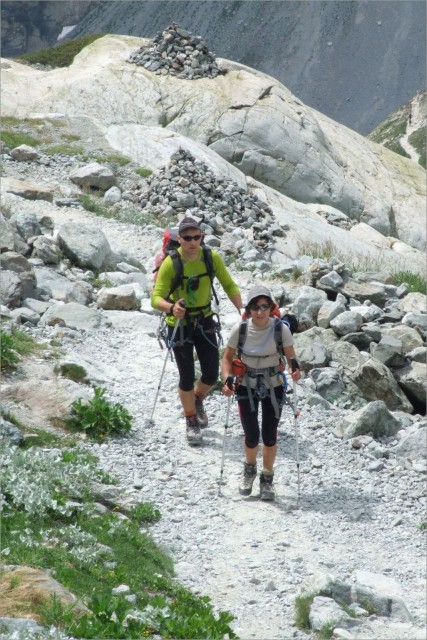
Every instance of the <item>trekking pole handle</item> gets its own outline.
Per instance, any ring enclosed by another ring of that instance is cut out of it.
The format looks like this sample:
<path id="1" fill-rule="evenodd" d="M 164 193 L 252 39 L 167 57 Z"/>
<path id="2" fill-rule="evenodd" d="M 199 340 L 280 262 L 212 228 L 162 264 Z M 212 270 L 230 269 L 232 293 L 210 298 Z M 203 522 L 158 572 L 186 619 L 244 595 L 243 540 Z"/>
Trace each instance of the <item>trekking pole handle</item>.
<path id="1" fill-rule="evenodd" d="M 233 388 L 234 378 L 232 375 L 228 375 L 224 383 L 224 385 L 226 385 L 231 391 Z"/>
<path id="2" fill-rule="evenodd" d="M 291 362 L 292 372 L 293 372 L 297 370 L 300 370 L 300 365 L 297 359 L 298 358 L 293 357 L 291 358 Z"/>

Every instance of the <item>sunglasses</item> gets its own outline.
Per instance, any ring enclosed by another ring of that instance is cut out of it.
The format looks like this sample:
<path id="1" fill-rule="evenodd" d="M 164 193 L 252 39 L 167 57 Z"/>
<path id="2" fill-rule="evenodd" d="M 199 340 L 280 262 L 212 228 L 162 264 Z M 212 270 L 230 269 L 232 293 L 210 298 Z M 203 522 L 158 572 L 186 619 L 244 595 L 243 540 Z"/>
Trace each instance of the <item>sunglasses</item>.
<path id="1" fill-rule="evenodd" d="M 201 233 L 197 235 L 192 236 L 190 235 L 184 235 L 180 237 L 187 242 L 195 241 L 199 241 L 202 237 Z"/>
<path id="2" fill-rule="evenodd" d="M 250 305 L 250 310 L 253 311 L 257 312 L 258 311 L 266 311 L 271 309 L 271 305 L 269 304 L 263 304 L 259 305 L 255 304 L 251 304 L 253 305 Z"/>

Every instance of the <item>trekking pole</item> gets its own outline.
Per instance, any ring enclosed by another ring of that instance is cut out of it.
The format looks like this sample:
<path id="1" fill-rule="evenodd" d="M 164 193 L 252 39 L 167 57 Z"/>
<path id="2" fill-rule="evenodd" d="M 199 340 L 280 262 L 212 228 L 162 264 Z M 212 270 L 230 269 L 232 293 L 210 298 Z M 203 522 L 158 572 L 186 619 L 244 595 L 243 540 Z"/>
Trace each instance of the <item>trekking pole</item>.
<path id="1" fill-rule="evenodd" d="M 226 416 L 224 428 L 223 440 L 222 451 L 222 459 L 220 473 L 218 492 L 218 496 L 222 496 L 221 489 L 223 476 L 225 456 L 225 445 L 226 441 L 227 431 L 229 427 L 229 416 L 232 397 L 233 396 L 229 396 L 228 398 Z"/>
<path id="2" fill-rule="evenodd" d="M 153 417 L 157 401 L 161 386 L 166 366 L 169 355 L 171 354 L 175 338 L 177 332 L 181 322 L 181 319 L 179 318 L 176 323 L 171 338 L 168 342 L 167 347 L 167 352 L 164 361 L 163 366 L 160 377 L 154 402 L 151 414 L 149 419 L 149 423 L 154 424 Z M 182 302 L 180 306 L 185 306 Z"/>
<path id="3" fill-rule="evenodd" d="M 299 448 L 298 427 L 297 420 L 299 413 L 297 406 L 297 400 L 296 383 L 293 379 L 293 392 L 294 400 L 293 404 L 294 422 L 295 435 L 296 451 L 297 477 L 297 503 L 300 498 L 300 463 Z"/>

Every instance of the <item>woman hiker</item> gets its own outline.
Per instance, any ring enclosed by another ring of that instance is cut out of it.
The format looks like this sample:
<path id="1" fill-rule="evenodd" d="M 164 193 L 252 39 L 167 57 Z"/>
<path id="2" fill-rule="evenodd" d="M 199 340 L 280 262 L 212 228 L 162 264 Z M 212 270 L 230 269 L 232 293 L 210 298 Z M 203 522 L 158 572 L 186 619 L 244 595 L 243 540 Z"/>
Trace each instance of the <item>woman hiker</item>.
<path id="1" fill-rule="evenodd" d="M 179 373 L 179 395 L 186 421 L 186 431 L 188 443 L 192 445 L 202 444 L 202 435 L 200 429 L 207 427 L 208 421 L 203 402 L 209 392 L 218 380 L 219 368 L 219 355 L 215 321 L 211 307 L 212 282 L 203 258 L 207 259 L 205 250 L 201 247 L 203 235 L 198 221 L 191 217 L 184 217 L 180 223 L 178 229 L 178 239 L 180 246 L 176 251 L 181 262 L 182 280 L 174 290 L 176 270 L 173 259 L 167 255 L 160 267 L 151 298 L 151 307 L 167 314 L 168 340 L 171 341 L 178 321 L 179 325 L 172 346 Z M 240 314 L 242 303 L 239 289 L 226 268 L 221 256 L 215 251 L 208 249 L 212 259 L 213 271 L 228 297 Z M 201 378 L 195 382 L 194 347 L 199 360 L 201 371 Z"/>
<path id="2" fill-rule="evenodd" d="M 259 404 L 262 410 L 261 433 L 263 443 L 262 458 L 262 471 L 260 475 L 260 498 L 264 500 L 274 500 L 275 494 L 273 485 L 274 467 L 277 448 L 277 431 L 280 418 L 284 392 L 282 354 L 285 356 L 292 379 L 297 382 L 301 376 L 300 368 L 294 352 L 292 335 L 289 329 L 279 318 L 271 314 L 278 308 L 268 288 L 257 284 L 249 292 L 246 307 L 247 320 L 236 324 L 231 331 L 222 361 L 223 393 L 230 397 L 234 391 L 232 383 L 236 375 L 235 391 L 238 402 L 240 418 L 245 436 L 244 446 L 245 460 L 239 493 L 246 496 L 251 494 L 254 481 L 257 475 L 257 457 L 260 435 L 258 416 Z"/>

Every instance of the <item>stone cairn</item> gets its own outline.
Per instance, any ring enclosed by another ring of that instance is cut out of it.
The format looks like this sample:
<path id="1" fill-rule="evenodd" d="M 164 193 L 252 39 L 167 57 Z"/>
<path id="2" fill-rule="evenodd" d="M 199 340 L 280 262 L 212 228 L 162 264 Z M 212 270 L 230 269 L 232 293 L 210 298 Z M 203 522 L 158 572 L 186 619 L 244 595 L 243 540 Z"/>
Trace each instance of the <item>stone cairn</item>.
<path id="1" fill-rule="evenodd" d="M 196 79 L 204 77 L 214 78 L 220 74 L 226 73 L 226 69 L 220 69 L 216 61 L 214 54 L 210 52 L 201 36 L 195 36 L 175 23 L 173 24 L 153 38 L 151 45 L 141 47 L 129 57 L 128 62 L 136 64 L 159 75 L 172 75 L 185 79 Z"/>
<path id="2" fill-rule="evenodd" d="M 173 154 L 167 167 L 157 170 L 145 180 L 143 188 L 135 192 L 134 196 L 141 206 L 159 219 L 160 225 L 165 226 L 176 221 L 178 215 L 184 213 L 203 218 L 214 234 L 221 236 L 226 231 L 231 231 L 235 228 L 252 229 L 255 245 L 264 250 L 273 247 L 273 236 L 284 236 L 283 230 L 274 220 L 271 208 L 257 197 L 239 186 L 231 180 L 217 178 L 205 163 L 195 159 L 193 155 L 186 150 L 180 149 Z"/>

